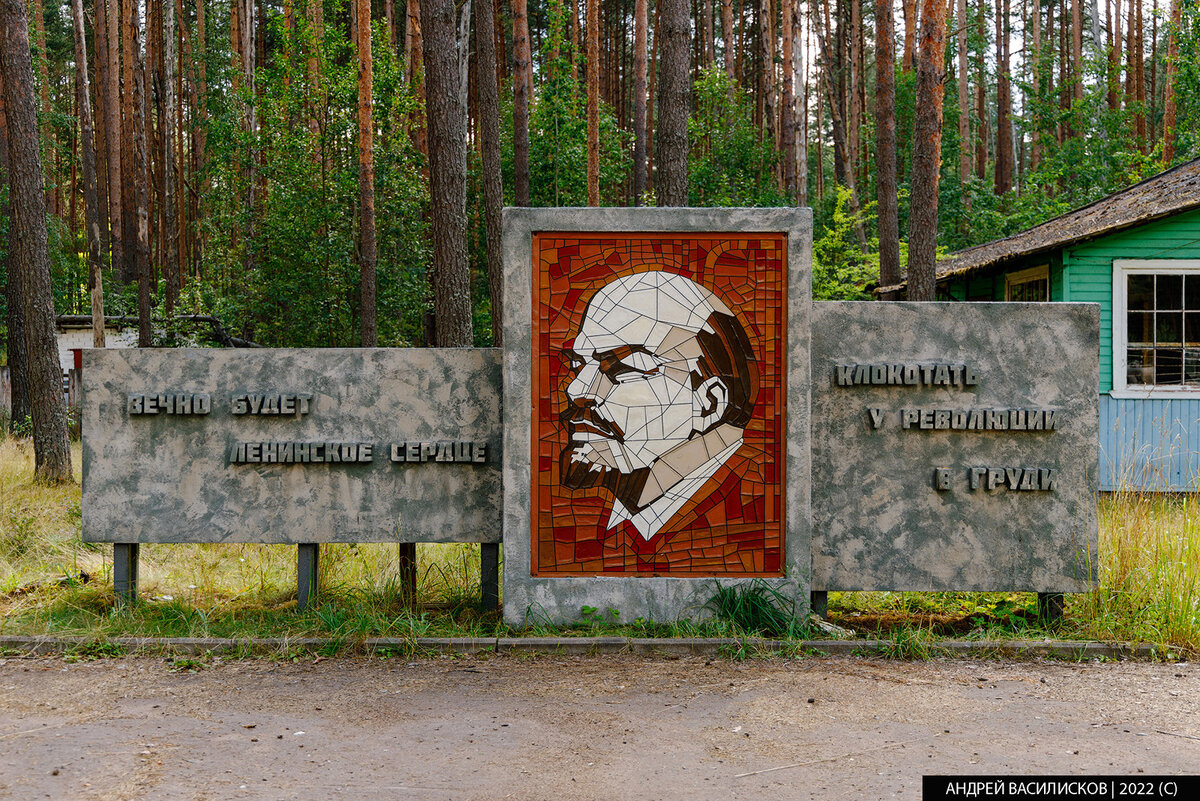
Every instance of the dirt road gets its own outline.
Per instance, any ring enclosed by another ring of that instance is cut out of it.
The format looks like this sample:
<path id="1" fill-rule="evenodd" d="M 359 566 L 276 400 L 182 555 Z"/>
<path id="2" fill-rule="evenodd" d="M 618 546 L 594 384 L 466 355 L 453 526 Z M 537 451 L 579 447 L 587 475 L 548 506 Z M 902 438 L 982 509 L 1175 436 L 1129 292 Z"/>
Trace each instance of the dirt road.
<path id="1" fill-rule="evenodd" d="M 919 798 L 921 774 L 1200 773 L 1200 670 L 1193 664 L 942 661 L 912 663 L 843 658 L 737 662 L 706 658 L 665 659 L 611 657 L 443 658 L 420 660 L 352 658 L 284 663 L 261 661 L 214 662 L 195 673 L 179 672 L 163 659 L 129 658 L 70 664 L 59 658 L 0 658 L 0 799 L 548 799 L 830 799 Z"/>

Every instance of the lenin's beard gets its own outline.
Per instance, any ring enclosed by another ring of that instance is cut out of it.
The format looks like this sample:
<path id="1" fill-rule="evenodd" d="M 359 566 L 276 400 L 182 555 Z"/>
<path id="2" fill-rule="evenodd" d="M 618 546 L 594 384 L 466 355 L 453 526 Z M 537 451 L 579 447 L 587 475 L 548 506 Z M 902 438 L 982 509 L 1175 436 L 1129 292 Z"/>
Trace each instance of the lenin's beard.
<path id="1" fill-rule="evenodd" d="M 588 450 L 587 444 L 573 441 L 563 451 L 560 457 L 561 484 L 568 489 L 581 489 L 601 487 L 610 491 L 631 511 L 639 511 L 642 507 L 638 502 L 650 473 L 650 467 L 639 468 L 629 472 L 622 472 L 616 467 L 589 461 L 583 454 Z M 617 443 L 623 442 L 624 436 L 619 427 L 597 415 L 591 407 L 571 404 L 559 417 L 571 434 L 575 425 L 582 424 L 607 436 Z"/>

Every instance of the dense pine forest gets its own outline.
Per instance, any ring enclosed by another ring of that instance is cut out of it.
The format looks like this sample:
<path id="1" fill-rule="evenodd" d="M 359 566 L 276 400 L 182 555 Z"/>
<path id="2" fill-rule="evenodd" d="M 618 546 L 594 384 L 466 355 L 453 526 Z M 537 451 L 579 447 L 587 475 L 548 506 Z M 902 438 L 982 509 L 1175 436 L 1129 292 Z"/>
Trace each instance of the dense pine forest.
<path id="1" fill-rule="evenodd" d="M 492 343 L 497 282 L 498 208 L 502 205 L 802 205 L 815 209 L 816 297 L 865 297 L 912 265 L 915 289 L 938 253 L 1005 236 L 1200 154 L 1200 10 L 1184 0 L 378 0 L 5 0 L 4 80 L 0 82 L 0 162 L 6 331 L 21 308 L 10 186 L 27 121 L 17 96 L 31 96 L 43 188 L 53 304 L 58 314 L 91 314 L 95 285 L 105 314 L 142 322 L 147 343 L 202 341 L 215 320 L 225 336 L 269 346 L 452 345 Z M 15 40 L 20 24 L 28 37 L 27 86 Z"/>

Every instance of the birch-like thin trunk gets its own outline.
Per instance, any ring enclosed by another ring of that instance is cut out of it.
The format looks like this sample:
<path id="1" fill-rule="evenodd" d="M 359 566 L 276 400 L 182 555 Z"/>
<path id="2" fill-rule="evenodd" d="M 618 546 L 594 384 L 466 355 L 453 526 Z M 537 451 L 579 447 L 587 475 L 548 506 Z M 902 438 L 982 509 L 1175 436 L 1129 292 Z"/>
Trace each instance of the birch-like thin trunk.
<path id="1" fill-rule="evenodd" d="M 799 0 L 794 0 L 792 17 L 791 21 L 793 45 L 791 69 L 795 86 L 800 87 L 800 110 L 795 119 L 796 125 L 795 143 L 796 153 L 796 204 L 800 207 L 809 206 L 808 193 L 807 114 L 808 106 L 808 86 L 805 57 L 803 17 Z"/>
<path id="2" fill-rule="evenodd" d="M 76 90 L 81 132 L 81 155 L 84 183 L 84 214 L 88 245 L 89 263 L 89 282 L 91 286 L 91 306 L 94 348 L 105 348 L 100 225 L 98 212 L 93 121 L 89 97 L 89 75 L 82 0 L 72 0 L 72 18 L 75 36 Z"/>
<path id="3" fill-rule="evenodd" d="M 633 104 L 634 149 L 633 180 L 633 202 L 635 206 L 640 206 L 647 187 L 647 72 L 648 0 L 635 0 L 634 21 Z"/>
<path id="4" fill-rule="evenodd" d="M 783 188 L 787 194 L 794 195 L 796 187 L 795 164 L 795 117 L 794 75 L 791 67 L 793 60 L 793 28 L 791 22 L 794 15 L 793 7 L 796 0 L 781 0 L 781 54 L 782 76 L 780 142 L 780 148 L 783 154 L 782 177 Z"/>

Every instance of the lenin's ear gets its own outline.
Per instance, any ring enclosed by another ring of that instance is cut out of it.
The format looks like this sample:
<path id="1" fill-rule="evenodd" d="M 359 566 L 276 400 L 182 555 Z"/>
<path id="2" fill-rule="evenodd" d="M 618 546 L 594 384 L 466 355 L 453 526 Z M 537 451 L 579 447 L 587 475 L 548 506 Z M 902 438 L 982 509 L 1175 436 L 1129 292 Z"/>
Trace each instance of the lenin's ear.
<path id="1" fill-rule="evenodd" d="M 700 433 L 706 432 L 723 419 L 729 406 L 729 391 L 724 381 L 720 377 L 714 376 L 707 379 L 695 390 L 693 408 L 695 428 Z"/>

